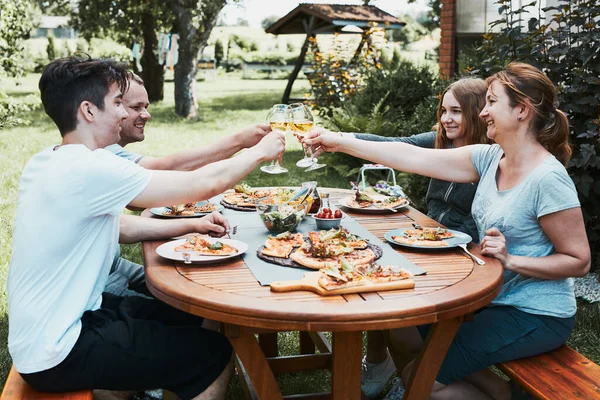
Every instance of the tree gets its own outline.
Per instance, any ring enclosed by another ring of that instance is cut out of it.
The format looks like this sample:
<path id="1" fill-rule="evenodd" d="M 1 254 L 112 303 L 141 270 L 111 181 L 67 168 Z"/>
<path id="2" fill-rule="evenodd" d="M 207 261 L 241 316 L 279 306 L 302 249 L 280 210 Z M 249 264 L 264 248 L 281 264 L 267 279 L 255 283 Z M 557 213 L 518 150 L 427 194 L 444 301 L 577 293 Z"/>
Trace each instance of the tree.
<path id="1" fill-rule="evenodd" d="M 224 57 L 224 47 L 222 41 L 219 39 L 217 39 L 214 46 L 214 56 L 216 64 L 218 67 L 220 65 Z"/>
<path id="2" fill-rule="evenodd" d="M 71 20 L 74 26 L 88 42 L 92 37 L 109 37 L 130 48 L 134 41 L 141 43 L 144 49 L 141 62 L 142 68 L 141 74 L 148 92 L 150 101 L 161 101 L 164 96 L 164 67 L 158 62 L 158 32 L 171 30 L 174 20 L 173 13 L 163 0 L 132 0 L 116 2 L 112 0 L 79 0 L 78 11 L 72 11 Z"/>
<path id="3" fill-rule="evenodd" d="M 22 63 L 22 57 L 23 51 L 22 40 L 28 38 L 30 32 L 33 27 L 32 17 L 33 11 L 32 4 L 27 0 L 0 0 L 0 81 L 2 81 L 7 77 L 21 76 L 23 74 Z M 20 112 L 31 108 L 31 104 L 16 101 L 15 99 L 8 98 L 2 91 L 3 84 L 0 88 L 0 129 L 15 124 L 18 120 L 14 115 Z"/>
<path id="4" fill-rule="evenodd" d="M 72 10 L 71 4 L 70 0 L 38 0 L 37 4 L 41 11 L 44 15 L 57 16 L 65 16 L 70 14 Z"/>
<path id="5" fill-rule="evenodd" d="M 261 22 L 261 26 L 263 29 L 267 29 L 268 27 L 272 25 L 280 19 L 281 18 L 276 15 L 270 15 L 272 16 L 265 17 Z"/>
<path id="6" fill-rule="evenodd" d="M 211 32 L 217 21 L 218 16 L 221 10 L 226 4 L 226 0 L 169 0 L 169 5 L 175 14 L 179 37 L 179 53 L 178 62 L 175 66 L 175 110 L 178 115 L 188 118 L 197 118 L 197 103 L 195 95 L 195 77 L 197 70 L 197 57 L 205 47 Z"/>
<path id="7" fill-rule="evenodd" d="M 132 45 L 133 39 L 143 43 L 144 50 L 142 60 L 142 76 L 148 89 L 150 101 L 162 100 L 163 96 L 164 71 L 157 58 L 158 32 L 171 32 L 179 34 L 178 45 L 178 62 L 175 67 L 175 97 L 177 114 L 186 117 L 197 117 L 197 108 L 194 92 L 197 67 L 197 57 L 206 45 L 211 32 L 216 23 L 218 15 L 228 0 L 127 0 L 116 2 L 112 0 L 80 0 L 77 14 L 73 14 L 74 25 L 85 38 L 109 36 L 128 46 Z"/>

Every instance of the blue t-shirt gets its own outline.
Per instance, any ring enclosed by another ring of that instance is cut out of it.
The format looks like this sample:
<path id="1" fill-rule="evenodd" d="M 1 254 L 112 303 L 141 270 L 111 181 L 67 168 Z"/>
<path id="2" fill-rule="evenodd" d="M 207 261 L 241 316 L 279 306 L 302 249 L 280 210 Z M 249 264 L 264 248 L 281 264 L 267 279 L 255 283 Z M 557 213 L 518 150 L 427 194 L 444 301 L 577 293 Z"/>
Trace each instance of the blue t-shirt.
<path id="1" fill-rule="evenodd" d="M 122 158 L 132 161 L 137 164 L 143 157 L 142 155 L 134 153 L 128 151 L 118 144 L 114 144 L 109 146 L 105 147 L 105 149 Z"/>
<path id="2" fill-rule="evenodd" d="M 508 253 L 515 256 L 542 257 L 555 253 L 554 246 L 540 225 L 539 218 L 548 214 L 580 206 L 575 187 L 565 168 L 554 156 L 550 156 L 539 165 L 521 182 L 511 189 L 499 191 L 495 180 L 499 163 L 504 153 L 498 144 L 493 145 L 475 145 L 472 154 L 472 162 L 480 177 L 480 181 L 472 206 L 472 214 L 477 225 L 481 241 L 485 235 L 486 230 L 495 227 L 506 237 Z M 504 271 L 504 282 L 501 292 L 491 305 L 509 305 L 528 313 L 566 318 L 572 316 L 577 312 L 572 278 L 548 280 L 524 276 L 511 271 Z"/>

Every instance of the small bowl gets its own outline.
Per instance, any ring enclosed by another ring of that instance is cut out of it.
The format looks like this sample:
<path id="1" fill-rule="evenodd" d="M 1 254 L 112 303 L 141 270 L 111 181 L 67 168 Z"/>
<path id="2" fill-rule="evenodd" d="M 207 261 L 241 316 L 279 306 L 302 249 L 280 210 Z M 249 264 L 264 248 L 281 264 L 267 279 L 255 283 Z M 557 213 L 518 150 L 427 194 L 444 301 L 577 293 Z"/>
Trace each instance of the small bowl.
<path id="1" fill-rule="evenodd" d="M 269 231 L 273 233 L 282 233 L 287 231 L 292 232 L 302 220 L 304 218 L 306 210 L 306 204 L 271 204 L 268 200 L 266 201 L 257 203 L 257 209 L 262 222 Z"/>
<path id="2" fill-rule="evenodd" d="M 328 230 L 334 228 L 338 228 L 341 222 L 341 221 L 345 216 L 343 213 L 341 218 L 319 218 L 314 215 L 312 215 L 316 223 L 317 228 L 321 230 Z"/>

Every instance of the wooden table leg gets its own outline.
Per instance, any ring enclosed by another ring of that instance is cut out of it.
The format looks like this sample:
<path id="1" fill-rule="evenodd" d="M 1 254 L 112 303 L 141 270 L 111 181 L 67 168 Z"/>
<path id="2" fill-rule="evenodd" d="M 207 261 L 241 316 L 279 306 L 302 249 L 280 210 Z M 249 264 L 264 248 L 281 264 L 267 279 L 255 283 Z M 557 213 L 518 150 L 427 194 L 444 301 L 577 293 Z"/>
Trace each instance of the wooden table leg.
<path id="1" fill-rule="evenodd" d="M 332 400 L 361 400 L 361 369 L 362 347 L 362 331 L 354 332 L 333 332 L 332 345 L 333 345 L 332 362 Z"/>
<path id="2" fill-rule="evenodd" d="M 309 333 L 304 331 L 300 331 L 299 334 L 299 350 L 300 354 L 314 354 L 315 352 L 315 344 Z"/>
<path id="3" fill-rule="evenodd" d="M 278 386 L 276 380 L 257 341 L 254 334 L 236 325 L 225 324 L 225 333 L 242 363 L 256 390 L 256 393 L 259 400 L 282 400 L 283 398 Z"/>
<path id="4" fill-rule="evenodd" d="M 462 318 L 455 318 L 432 324 L 427 336 L 423 347 L 413 366 L 410 376 L 406 385 L 407 389 L 404 396 L 404 400 L 417 400 L 429 398 L 434 383 L 440 367 L 453 340 L 462 322 Z"/>
<path id="5" fill-rule="evenodd" d="M 278 339 L 277 332 L 273 332 L 271 333 L 260 333 L 258 334 L 260 346 L 264 353 L 266 357 L 278 357 Z"/>

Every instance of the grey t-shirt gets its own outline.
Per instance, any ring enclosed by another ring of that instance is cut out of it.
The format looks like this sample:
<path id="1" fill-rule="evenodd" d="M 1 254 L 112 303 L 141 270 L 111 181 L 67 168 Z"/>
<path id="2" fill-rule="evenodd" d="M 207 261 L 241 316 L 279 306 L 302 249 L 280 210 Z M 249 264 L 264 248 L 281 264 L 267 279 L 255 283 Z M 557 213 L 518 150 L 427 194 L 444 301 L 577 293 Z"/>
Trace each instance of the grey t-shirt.
<path id="1" fill-rule="evenodd" d="M 515 256 L 543 257 L 555 253 L 553 244 L 543 231 L 538 218 L 548 214 L 580 206 L 575 186 L 564 167 L 554 156 L 550 156 L 539 165 L 521 182 L 513 188 L 501 191 L 497 189 L 496 176 L 499 163 L 504 153 L 498 144 L 492 145 L 475 145 L 472 154 L 472 163 L 481 178 L 472 205 L 472 214 L 478 228 L 481 241 L 485 235 L 485 231 L 493 227 L 498 228 L 506 238 L 508 253 Z M 504 282 L 501 292 L 491 304 L 513 306 L 527 313 L 568 318 L 576 313 L 576 305 L 572 278 L 552 280 L 539 279 L 525 276 L 509 271 L 504 271 Z"/>
<path id="2" fill-rule="evenodd" d="M 118 144 L 114 144 L 109 146 L 105 147 L 105 149 L 120 157 L 124 158 L 128 160 L 132 161 L 137 164 L 143 157 L 142 155 L 134 153 L 128 151 Z"/>

